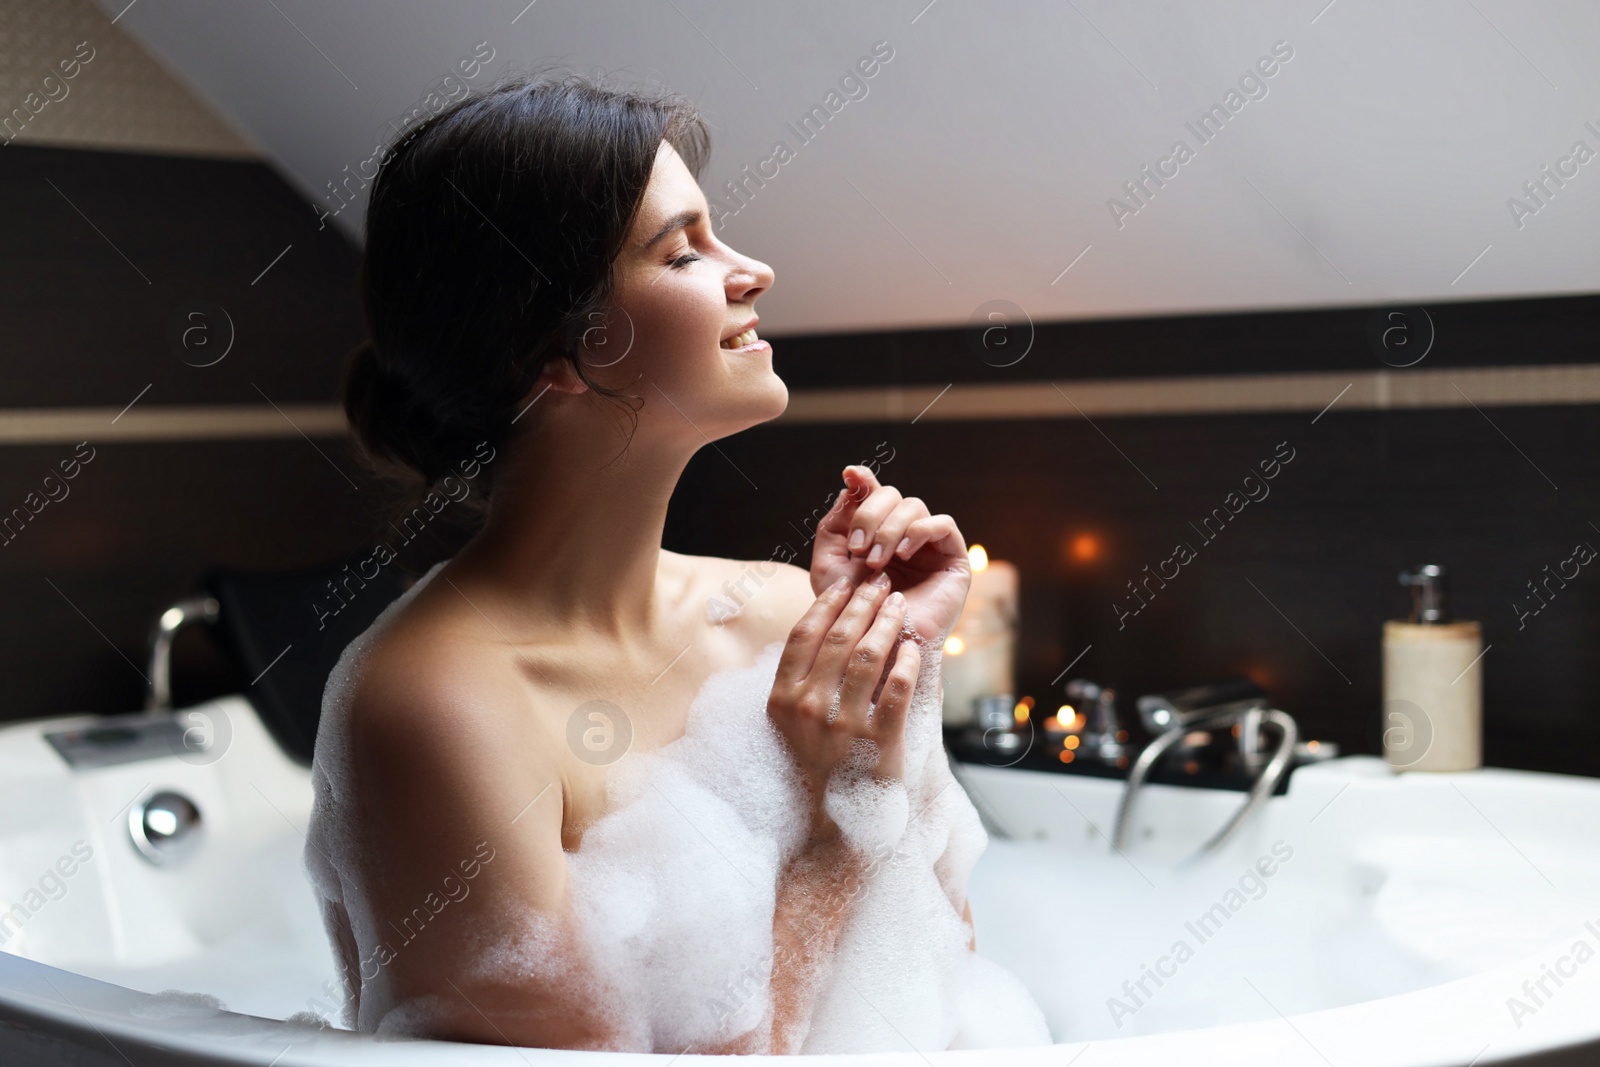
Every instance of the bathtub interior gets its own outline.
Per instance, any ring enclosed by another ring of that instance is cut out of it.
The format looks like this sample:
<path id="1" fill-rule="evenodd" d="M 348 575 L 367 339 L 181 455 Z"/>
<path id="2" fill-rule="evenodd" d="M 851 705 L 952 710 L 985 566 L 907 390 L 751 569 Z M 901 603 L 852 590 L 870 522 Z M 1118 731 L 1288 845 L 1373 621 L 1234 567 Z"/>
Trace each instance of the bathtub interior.
<path id="1" fill-rule="evenodd" d="M 1224 853 L 1196 865 L 1181 862 L 1240 798 L 1236 793 L 1153 786 L 1138 808 L 1132 847 L 1119 856 L 1107 844 L 1120 786 L 1111 780 L 962 765 L 957 772 L 991 829 L 992 841 L 969 884 L 980 952 L 1020 977 L 1043 1008 L 1056 1040 L 1094 1040 L 1222 1025 L 1375 1000 L 1478 973 L 1579 935 L 1600 897 L 1600 785 L 1583 780 L 1495 771 L 1455 776 L 1394 775 L 1379 761 L 1357 757 L 1301 769 Z M 13 726 L 0 733 L 0 902 L 37 904 L 0 949 L 147 993 L 175 990 L 216 998 L 233 1011 L 279 1019 L 309 1011 L 335 1020 L 338 1000 L 334 964 L 300 859 L 311 796 L 308 770 L 285 757 L 243 699 L 229 698 L 184 713 L 213 738 L 214 748 L 96 768 L 70 770 L 41 737 L 64 721 Z M 155 867 L 135 850 L 126 828 L 129 806 L 160 788 L 188 795 L 203 813 L 203 838 L 180 862 Z M 66 876 L 60 860 L 80 841 L 93 855 Z"/>
<path id="2" fill-rule="evenodd" d="M 1600 918 L 1600 782 L 1492 769 L 1457 775 L 1395 774 L 1376 758 L 1354 757 L 1296 770 L 1288 795 L 1274 799 L 1224 852 L 1201 863 L 1186 863 L 1191 849 L 1226 818 L 1238 794 L 1155 786 L 1136 811 L 1133 844 L 1120 856 L 1107 843 L 1120 793 L 1113 782 L 1007 770 L 965 767 L 960 778 L 991 825 L 992 843 L 970 882 L 981 951 L 1012 969 L 1038 998 L 1057 1039 L 1094 1040 L 1204 1028 L 1377 1001 L 1492 971 L 1548 949 L 1562 952 Z M 1505 992 L 1520 994 L 1521 973 Z"/>

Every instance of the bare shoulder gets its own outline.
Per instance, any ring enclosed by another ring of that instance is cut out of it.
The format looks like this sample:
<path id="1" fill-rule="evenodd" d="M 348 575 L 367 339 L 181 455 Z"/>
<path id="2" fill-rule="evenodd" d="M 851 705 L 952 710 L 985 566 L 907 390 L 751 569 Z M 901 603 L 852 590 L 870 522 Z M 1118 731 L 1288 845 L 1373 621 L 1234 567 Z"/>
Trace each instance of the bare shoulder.
<path id="1" fill-rule="evenodd" d="M 355 683 L 348 712 L 352 767 L 368 810 L 415 820 L 438 823 L 436 828 L 445 839 L 455 832 L 449 821 L 413 811 L 413 800 L 429 799 L 414 807 L 464 813 L 505 826 L 536 789 L 555 783 L 558 812 L 564 766 L 558 739 L 548 736 L 547 715 L 540 714 L 538 691 L 499 648 L 453 629 L 445 619 L 402 615 L 370 648 Z"/>
<path id="2" fill-rule="evenodd" d="M 684 565 L 694 568 L 705 588 L 707 617 L 714 624 L 740 634 L 758 651 L 774 641 L 786 640 L 790 630 L 815 600 L 808 571 L 793 564 L 771 559 L 743 560 L 709 556 L 678 556 Z"/>
<path id="3" fill-rule="evenodd" d="M 457 639 L 443 629 L 416 625 L 402 618 L 370 646 L 355 682 L 351 703 L 352 723 L 373 734 L 388 728 L 412 730 L 435 729 L 443 733 L 470 726 L 472 720 L 494 715 L 505 700 L 521 697 L 513 674 L 483 652 L 481 644 Z"/>

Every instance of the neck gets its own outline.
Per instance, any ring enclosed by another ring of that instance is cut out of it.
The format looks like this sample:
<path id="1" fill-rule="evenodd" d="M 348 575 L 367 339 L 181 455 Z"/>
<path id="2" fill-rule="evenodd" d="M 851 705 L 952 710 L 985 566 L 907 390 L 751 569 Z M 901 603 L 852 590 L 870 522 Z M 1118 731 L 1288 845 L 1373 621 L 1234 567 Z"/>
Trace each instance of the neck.
<path id="1" fill-rule="evenodd" d="M 535 619 L 541 632 L 587 632 L 603 639 L 654 634 L 657 624 L 657 577 L 667 505 L 693 448 L 637 440 L 620 459 L 622 440 L 592 423 L 583 433 L 537 424 L 508 443 L 501 456 L 490 514 L 482 529 L 456 557 L 469 571 L 486 577 L 496 599 L 516 603 L 521 617 Z"/>

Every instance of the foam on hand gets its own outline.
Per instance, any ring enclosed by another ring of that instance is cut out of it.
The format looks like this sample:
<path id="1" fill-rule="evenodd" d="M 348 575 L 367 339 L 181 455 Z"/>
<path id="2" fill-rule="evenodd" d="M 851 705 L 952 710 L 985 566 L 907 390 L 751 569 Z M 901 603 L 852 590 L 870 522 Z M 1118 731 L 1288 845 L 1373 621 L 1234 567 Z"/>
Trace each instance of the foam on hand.
<path id="1" fill-rule="evenodd" d="M 772 1017 L 773 921 L 780 877 L 807 838 L 810 799 L 797 765 L 766 711 L 783 643 L 773 642 L 750 667 L 712 674 L 691 705 L 685 736 L 654 752 L 630 752 L 609 769 L 606 813 L 587 829 L 579 848 L 567 853 L 573 934 L 585 957 L 585 984 L 614 1016 L 620 1049 L 679 1053 L 725 1047 L 745 1038 L 744 1051 L 764 1051 Z M 963 918 L 967 877 L 987 842 L 976 812 L 952 774 L 941 743 L 940 649 L 924 644 L 907 724 L 904 780 L 884 783 L 870 775 L 870 741 L 841 766 L 829 783 L 823 803 L 848 845 L 862 854 L 864 874 L 812 1013 L 801 1052 L 830 1053 L 1041 1045 L 1051 1043 L 1042 1013 L 1019 981 L 969 948 L 973 930 Z M 314 772 L 318 800 L 306 860 L 323 895 L 345 901 L 360 950 L 370 950 L 371 920 L 359 905 L 360 878 L 341 859 L 359 840 L 339 801 L 345 753 L 336 733 L 356 652 L 348 651 L 330 679 Z M 550 974 L 560 950 L 550 942 L 548 916 L 510 916 L 474 934 L 477 976 Z M 426 1033 L 432 1015 L 427 1004 L 385 1005 L 384 1033 Z M 363 990 L 361 1029 L 379 1028 Z M 437 566 L 386 612 L 387 616 L 433 576 Z"/>

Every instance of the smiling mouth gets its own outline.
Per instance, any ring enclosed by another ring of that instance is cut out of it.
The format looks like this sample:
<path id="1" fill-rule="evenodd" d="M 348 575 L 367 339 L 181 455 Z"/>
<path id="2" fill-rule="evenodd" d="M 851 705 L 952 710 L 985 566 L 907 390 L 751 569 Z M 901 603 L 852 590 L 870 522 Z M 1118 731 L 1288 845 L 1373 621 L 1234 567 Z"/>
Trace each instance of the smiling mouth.
<path id="1" fill-rule="evenodd" d="M 760 342 L 755 329 L 751 328 L 721 342 L 721 347 L 725 350 L 736 350 L 748 347 Z"/>

